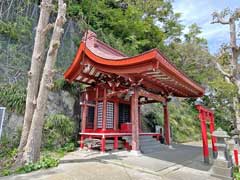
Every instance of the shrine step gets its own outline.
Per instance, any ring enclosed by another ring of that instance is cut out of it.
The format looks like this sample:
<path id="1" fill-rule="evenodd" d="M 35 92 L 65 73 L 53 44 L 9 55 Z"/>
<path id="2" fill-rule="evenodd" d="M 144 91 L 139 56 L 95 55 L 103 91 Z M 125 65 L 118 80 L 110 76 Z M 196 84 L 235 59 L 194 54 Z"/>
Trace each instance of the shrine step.
<path id="1" fill-rule="evenodd" d="M 106 145 L 105 146 L 106 150 L 113 150 L 114 148 L 114 140 L 106 140 Z M 120 140 L 118 142 L 118 147 L 119 149 L 123 149 L 124 147 L 124 142 Z"/>
<path id="2" fill-rule="evenodd" d="M 160 145 L 160 142 L 155 139 L 152 140 L 150 141 L 151 140 L 147 141 L 141 141 L 140 139 L 140 145 L 143 146 L 147 146 L 156 145 Z"/>
<path id="3" fill-rule="evenodd" d="M 139 143 L 141 152 L 144 153 L 159 152 L 162 146 L 159 141 L 155 138 L 154 138 L 151 136 L 140 136 L 139 139 L 140 142 Z M 126 136 L 121 139 L 123 139 L 130 144 L 131 144 L 132 140 L 132 137 L 130 136 Z"/>
<path id="4" fill-rule="evenodd" d="M 140 149 L 142 153 L 147 154 L 147 153 L 160 152 L 162 148 L 160 144 L 155 144 L 157 145 L 145 146 L 140 146 Z"/>
<path id="5" fill-rule="evenodd" d="M 140 135 L 139 140 L 143 142 L 148 141 L 153 141 L 153 140 L 157 141 L 155 137 L 154 139 L 152 136 L 141 136 Z M 122 139 L 123 139 L 130 143 L 132 141 L 132 137 L 130 136 L 123 136 Z"/>
<path id="6" fill-rule="evenodd" d="M 158 141 L 154 138 L 153 138 L 149 140 L 144 139 L 146 140 L 141 140 L 140 138 L 140 149 L 142 153 L 148 153 L 155 152 L 159 152 L 162 146 L 159 141 Z"/>

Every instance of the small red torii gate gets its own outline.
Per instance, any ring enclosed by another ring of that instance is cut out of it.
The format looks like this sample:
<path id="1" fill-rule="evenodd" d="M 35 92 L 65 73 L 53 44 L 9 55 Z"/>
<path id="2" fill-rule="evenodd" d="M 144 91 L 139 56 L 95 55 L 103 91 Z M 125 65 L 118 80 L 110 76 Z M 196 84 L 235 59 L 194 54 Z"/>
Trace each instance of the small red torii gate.
<path id="1" fill-rule="evenodd" d="M 201 105 L 196 105 L 196 108 L 199 112 L 199 117 L 201 125 L 201 132 L 202 136 L 203 150 L 204 163 L 209 163 L 209 156 L 208 143 L 207 130 L 207 126 L 206 122 L 208 119 L 210 123 L 209 125 L 211 126 L 209 126 L 211 137 L 212 145 L 213 157 L 216 157 L 217 153 L 217 147 L 215 146 L 216 140 L 216 139 L 212 134 L 215 128 L 214 125 L 214 112 L 208 109 Z"/>

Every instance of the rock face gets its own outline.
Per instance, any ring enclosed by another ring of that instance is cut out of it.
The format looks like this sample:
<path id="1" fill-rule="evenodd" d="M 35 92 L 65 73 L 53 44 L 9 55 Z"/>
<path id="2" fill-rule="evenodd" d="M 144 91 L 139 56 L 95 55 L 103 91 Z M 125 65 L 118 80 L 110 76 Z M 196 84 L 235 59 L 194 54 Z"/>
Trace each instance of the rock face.
<path id="1" fill-rule="evenodd" d="M 50 92 L 48 98 L 47 106 L 45 115 L 48 116 L 54 114 L 63 114 L 70 117 L 73 117 L 74 113 L 74 106 L 75 100 L 74 98 L 69 92 L 65 91 L 61 91 L 57 92 Z"/>
<path id="2" fill-rule="evenodd" d="M 2 136 L 5 135 L 9 137 L 14 138 L 18 136 L 21 130 L 23 122 L 23 116 L 13 112 L 13 114 L 11 111 L 11 113 L 6 110 L 5 113 L 5 118 L 3 122 L 3 127 Z"/>
<path id="3" fill-rule="evenodd" d="M 80 109 L 79 103 L 78 103 L 77 99 L 72 96 L 69 92 L 60 90 L 62 91 L 52 92 L 50 92 L 48 98 L 47 106 L 45 114 L 45 117 L 55 114 L 63 114 L 76 120 L 79 125 L 79 111 L 75 111 L 79 109 Z M 8 136 L 9 137 L 13 137 L 17 136 L 22 128 L 23 120 L 23 115 L 20 115 L 14 112 L 8 112 L 6 109 L 5 117 L 3 125 L 3 130 L 2 135 L 4 134 Z"/>

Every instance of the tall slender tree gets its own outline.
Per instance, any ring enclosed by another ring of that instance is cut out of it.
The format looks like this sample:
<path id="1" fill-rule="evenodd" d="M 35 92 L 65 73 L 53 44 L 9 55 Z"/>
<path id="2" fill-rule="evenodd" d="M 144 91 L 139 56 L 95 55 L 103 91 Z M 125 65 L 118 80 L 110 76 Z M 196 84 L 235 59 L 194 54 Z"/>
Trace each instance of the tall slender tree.
<path id="1" fill-rule="evenodd" d="M 231 58 L 230 58 L 228 67 L 224 66 L 222 66 L 222 64 L 217 61 L 215 61 L 217 69 L 218 69 L 225 78 L 228 81 L 234 84 L 237 88 L 238 92 L 234 98 L 233 99 L 233 108 L 235 112 L 235 116 L 234 125 L 236 129 L 240 130 L 240 62 L 239 64 L 240 58 L 240 48 L 238 44 L 237 43 L 237 37 L 238 35 L 236 27 L 236 23 L 239 21 L 240 17 L 240 8 L 239 8 L 232 12 L 228 9 L 226 9 L 221 12 L 214 12 L 213 15 L 213 19 L 212 24 L 219 23 L 223 25 L 227 25 L 229 26 L 230 34 L 230 46 L 229 46 L 231 53 Z"/>
<path id="2" fill-rule="evenodd" d="M 47 100 L 49 90 L 53 85 L 54 66 L 56 61 L 59 45 L 60 47 L 60 40 L 63 33 L 63 26 L 66 20 L 65 18 L 66 12 L 66 5 L 63 0 L 58 0 L 58 12 L 56 20 L 54 25 L 48 24 L 50 13 L 50 8 L 52 7 L 51 0 L 42 0 L 41 6 L 42 6 L 36 35 L 31 68 L 29 72 L 29 76 L 28 89 L 27 88 L 28 95 L 27 99 L 25 117 L 23 131 L 19 148 L 20 152 L 17 161 L 17 165 L 21 165 L 25 163 L 35 162 L 39 160 L 43 126 L 44 120 L 44 116 Z M 49 47 L 45 64 L 43 62 L 46 33 L 51 27 L 54 27 Z M 42 65 L 44 65 L 44 69 L 42 70 Z"/>
<path id="3" fill-rule="evenodd" d="M 32 122 L 27 142 L 23 156 L 23 161 L 28 163 L 31 162 L 35 162 L 39 160 L 40 154 L 41 141 L 42 137 L 42 132 L 44 120 L 44 116 L 49 90 L 53 87 L 53 83 L 54 67 L 56 60 L 61 37 L 64 31 L 63 28 L 62 28 L 66 20 L 65 16 L 66 14 L 66 4 L 62 1 L 64 0 L 58 0 L 58 13 L 54 26 L 52 37 L 50 43 L 44 68 L 40 84 L 36 107 L 33 115 Z"/>
<path id="4" fill-rule="evenodd" d="M 28 73 L 28 79 L 27 94 L 25 111 L 24 120 L 21 138 L 19 148 L 18 147 L 19 153 L 19 158 L 20 158 L 23 151 L 24 146 L 26 145 L 29 132 L 31 125 L 33 115 L 36 105 L 36 101 L 38 93 L 40 81 L 41 71 L 42 73 L 44 62 L 44 54 L 46 38 L 47 31 L 49 30 L 52 25 L 47 23 L 49 23 L 49 19 L 52 7 L 52 0 L 42 0 L 40 7 L 41 9 L 38 24 L 36 30 L 36 32 L 33 52 L 32 55 L 31 65 L 30 69 Z"/>

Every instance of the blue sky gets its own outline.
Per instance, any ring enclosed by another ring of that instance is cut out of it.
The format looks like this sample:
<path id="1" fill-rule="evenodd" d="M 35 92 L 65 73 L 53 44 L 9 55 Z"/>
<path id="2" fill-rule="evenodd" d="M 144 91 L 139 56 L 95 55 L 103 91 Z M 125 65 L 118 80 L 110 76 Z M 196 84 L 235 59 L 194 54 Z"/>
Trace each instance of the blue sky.
<path id="1" fill-rule="evenodd" d="M 215 54 L 218 50 L 221 44 L 225 42 L 229 42 L 229 29 L 228 25 L 212 24 L 210 24 L 210 23 L 212 19 L 211 13 L 215 11 L 220 11 L 227 7 L 231 9 L 232 10 L 236 9 L 237 7 L 240 8 L 240 0 L 175 0 L 173 4 L 174 11 L 182 14 L 180 19 L 182 24 L 186 26 L 188 26 L 194 23 L 196 23 L 202 28 L 202 32 L 201 36 L 207 39 L 209 45 L 209 49 L 212 54 Z M 184 32 L 187 32 L 187 28 L 185 28 Z"/>

